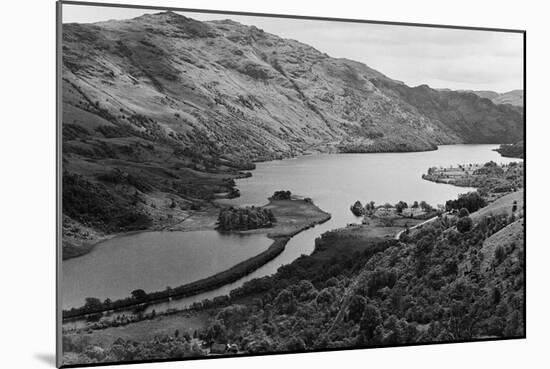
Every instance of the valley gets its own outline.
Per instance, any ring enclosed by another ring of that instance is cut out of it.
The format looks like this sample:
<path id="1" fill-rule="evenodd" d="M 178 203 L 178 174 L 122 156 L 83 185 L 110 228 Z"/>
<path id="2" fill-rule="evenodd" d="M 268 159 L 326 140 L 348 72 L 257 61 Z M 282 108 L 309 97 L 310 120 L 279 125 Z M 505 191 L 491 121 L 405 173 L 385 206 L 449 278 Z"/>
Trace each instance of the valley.
<path id="1" fill-rule="evenodd" d="M 101 22 L 93 24 L 65 24 L 63 28 L 63 167 L 64 259 L 86 254 L 93 244 L 114 234 L 139 230 L 158 230 L 179 222 L 198 210 L 216 208 L 215 198 L 239 196 L 233 184 L 259 161 L 287 158 L 315 152 L 349 153 L 422 151 L 436 149 L 437 145 L 457 143 L 506 143 L 520 141 L 523 131 L 522 109 L 507 105 L 496 105 L 471 93 L 435 90 L 427 86 L 409 87 L 361 63 L 331 57 L 307 45 L 231 21 L 200 22 L 170 11 L 126 20 Z"/>
<path id="2" fill-rule="evenodd" d="M 230 20 L 200 21 L 169 11 L 122 20 L 63 24 L 62 61 L 62 277 L 61 286 L 63 364 L 79 364 L 181 358 L 215 355 L 297 352 L 356 347 L 372 347 L 524 336 L 525 179 L 523 90 L 500 94 L 491 91 L 436 89 L 427 85 L 409 86 L 360 62 L 332 56 L 303 43 Z"/>

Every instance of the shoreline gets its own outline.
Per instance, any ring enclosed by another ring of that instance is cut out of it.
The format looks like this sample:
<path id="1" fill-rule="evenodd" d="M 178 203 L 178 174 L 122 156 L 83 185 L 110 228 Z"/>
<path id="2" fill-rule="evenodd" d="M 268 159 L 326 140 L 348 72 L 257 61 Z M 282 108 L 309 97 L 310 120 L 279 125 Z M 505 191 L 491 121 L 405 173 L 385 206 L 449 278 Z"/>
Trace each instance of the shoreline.
<path id="1" fill-rule="evenodd" d="M 146 301 L 137 301 L 131 298 L 123 298 L 112 302 L 110 306 L 104 306 L 93 309 L 88 309 L 84 312 L 80 311 L 83 307 L 74 308 L 63 311 L 63 321 L 79 320 L 88 316 L 111 311 L 118 311 L 130 308 L 143 306 L 155 302 L 166 301 L 173 298 L 183 298 L 192 296 L 215 289 L 234 282 L 253 272 L 275 258 L 284 251 L 289 240 L 299 233 L 331 219 L 331 215 L 319 208 L 313 203 L 298 199 L 291 200 L 270 200 L 266 206 L 271 208 L 280 220 L 275 227 L 233 232 L 238 234 L 266 233 L 266 237 L 273 240 L 272 244 L 265 250 L 225 270 L 208 277 L 176 287 L 170 290 L 158 291 L 147 293 Z M 284 221 L 284 212 L 295 210 L 298 207 L 307 207 L 309 211 L 314 212 L 313 216 L 305 213 L 301 214 L 303 218 L 303 224 L 297 226 Z M 128 233 L 134 234 L 148 231 L 133 231 Z M 126 233 L 118 236 L 120 237 L 129 234 Z"/>
<path id="2" fill-rule="evenodd" d="M 144 232 L 167 231 L 175 230 L 182 231 L 198 230 L 179 226 L 188 219 L 202 216 L 206 213 L 211 212 L 218 209 L 218 206 L 228 206 L 222 202 L 223 200 L 232 198 L 220 198 L 214 200 L 206 210 L 191 210 L 185 218 L 176 223 L 159 224 L 148 229 L 136 230 L 99 236 L 94 242 L 77 246 L 70 246 L 70 250 L 63 252 L 64 247 L 62 245 L 62 261 L 64 261 L 83 256 L 93 251 L 96 246 L 102 243 L 115 238 Z M 334 151 L 330 149 L 324 150 L 313 150 L 304 152 L 300 154 L 286 157 L 277 158 L 252 160 L 253 164 L 274 161 L 294 160 L 303 156 L 309 156 L 325 154 L 334 155 L 365 154 L 401 154 L 436 151 L 442 146 L 463 145 L 478 145 L 480 144 L 456 143 L 454 144 L 448 144 L 436 145 L 435 149 L 422 150 L 390 151 L 343 152 L 338 150 Z M 233 178 L 238 179 L 247 178 L 253 176 L 253 169 L 243 171 L 238 175 Z M 255 206 L 268 206 L 269 202 L 265 204 Z M 470 187 L 455 184 L 454 185 L 460 187 Z M 498 153 L 503 157 L 509 157 L 500 153 Z M 500 145 L 490 143 L 486 145 Z M 498 148 L 492 150 L 498 152 Z M 440 183 L 437 180 L 431 182 Z M 69 254 L 65 257 L 65 252 Z M 244 174 L 249 172 L 250 175 Z M 522 160 L 524 158 L 517 158 Z"/>
<path id="3" fill-rule="evenodd" d="M 205 210 L 198 210 L 192 211 L 183 219 L 175 223 L 171 222 L 172 223 L 159 224 L 149 228 L 115 233 L 99 236 L 95 242 L 76 247 L 72 246 L 75 254 L 67 257 L 63 256 L 63 261 L 65 261 L 83 256 L 92 252 L 95 248 L 101 244 L 114 239 L 148 232 L 163 232 L 180 231 L 184 232 L 200 230 L 215 229 L 215 227 L 204 226 L 199 229 L 181 227 L 182 223 L 194 217 L 205 218 L 215 217 L 218 209 L 214 206 Z"/>
<path id="4" fill-rule="evenodd" d="M 294 235 L 317 224 L 324 223 L 330 219 L 330 214 L 328 218 L 319 222 L 315 222 L 306 227 L 287 233 L 288 238 L 283 240 L 283 235 L 274 236 L 267 232 L 267 237 L 273 240 L 273 243 L 263 252 L 243 261 L 232 267 L 208 277 L 180 286 L 181 292 L 155 297 L 163 292 L 161 291 L 150 293 L 156 296 L 146 302 L 130 302 L 114 309 L 117 310 L 121 310 L 127 307 L 138 306 L 154 301 L 176 297 L 182 298 L 191 296 L 218 288 L 226 284 L 231 283 L 251 273 L 275 258 L 284 251 L 287 243 Z M 153 231 L 188 231 L 210 229 L 215 227 L 188 228 L 182 225 L 186 220 L 199 216 L 208 218 L 214 214 L 207 214 L 218 208 L 213 206 L 204 211 L 198 211 L 194 212 L 181 221 L 153 229 L 131 231 L 117 234 L 102 240 L 93 245 L 94 246 L 111 239 L 138 233 Z M 265 228 L 236 232 L 241 234 L 259 233 L 274 228 Z M 323 152 L 307 153 L 307 155 L 314 155 L 323 154 Z M 286 160 L 295 159 L 301 155 L 295 157 L 285 158 L 280 160 Z M 113 309 L 100 309 L 101 312 L 113 310 Z M 270 206 L 270 201 L 261 207 Z M 452 183 L 446 183 L 456 186 L 462 186 Z M 78 314 L 74 316 L 80 316 L 83 314 Z"/>

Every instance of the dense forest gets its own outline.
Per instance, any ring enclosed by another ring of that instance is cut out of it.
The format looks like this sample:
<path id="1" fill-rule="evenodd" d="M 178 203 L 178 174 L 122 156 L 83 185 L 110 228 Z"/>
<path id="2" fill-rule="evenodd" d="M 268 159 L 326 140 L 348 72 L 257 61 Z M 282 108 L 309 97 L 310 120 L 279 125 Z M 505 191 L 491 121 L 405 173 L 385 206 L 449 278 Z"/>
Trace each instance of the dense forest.
<path id="1" fill-rule="evenodd" d="M 234 305 L 221 309 L 208 328 L 199 333 L 202 339 L 213 342 L 236 342 L 249 352 L 310 350 L 335 347 L 385 345 L 405 343 L 444 341 L 506 336 L 510 337 L 523 335 L 523 299 L 524 287 L 523 242 L 521 236 L 496 248 L 493 254 L 485 254 L 482 248 L 485 240 L 504 228 L 522 220 L 505 216 L 487 217 L 473 227 L 460 227 L 461 219 L 470 219 L 466 209 L 455 217 L 444 217 L 397 242 L 375 242 L 362 253 L 337 255 L 323 263 L 311 263 L 311 258 L 304 257 L 289 265 L 282 267 L 275 276 L 252 281 L 232 293 L 234 299 L 240 295 L 257 295 L 252 303 Z M 334 241 L 327 237 L 316 246 L 329 248 Z"/>

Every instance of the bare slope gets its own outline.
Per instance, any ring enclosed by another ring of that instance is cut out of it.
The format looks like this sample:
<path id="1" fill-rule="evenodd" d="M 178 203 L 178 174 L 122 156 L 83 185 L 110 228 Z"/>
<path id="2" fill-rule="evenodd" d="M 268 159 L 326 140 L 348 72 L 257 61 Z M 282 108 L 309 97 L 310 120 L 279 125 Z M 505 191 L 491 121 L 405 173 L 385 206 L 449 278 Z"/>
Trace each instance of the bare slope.
<path id="1" fill-rule="evenodd" d="M 476 212 L 471 214 L 471 218 L 475 221 L 477 221 L 484 217 L 488 216 L 507 215 L 512 215 L 514 203 L 516 204 L 516 211 L 517 215 L 523 214 L 524 210 L 524 189 L 521 189 L 515 192 L 510 193 L 499 198 L 487 206 L 482 208 Z"/>

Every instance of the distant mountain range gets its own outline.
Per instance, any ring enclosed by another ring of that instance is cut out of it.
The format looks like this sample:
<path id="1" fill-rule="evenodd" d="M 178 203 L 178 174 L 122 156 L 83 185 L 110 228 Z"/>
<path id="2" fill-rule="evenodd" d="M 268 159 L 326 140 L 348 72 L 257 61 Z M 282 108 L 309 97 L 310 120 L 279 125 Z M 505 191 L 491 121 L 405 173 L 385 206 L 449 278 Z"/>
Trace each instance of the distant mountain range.
<path id="1" fill-rule="evenodd" d="M 509 104 L 523 107 L 524 101 L 524 94 L 523 90 L 515 90 L 503 93 L 499 93 L 488 91 L 479 91 L 475 92 L 478 96 L 482 97 L 486 97 L 488 98 L 496 104 Z M 488 94 L 485 96 L 483 94 Z"/>
<path id="2" fill-rule="evenodd" d="M 475 94 L 483 98 L 487 98 L 496 104 L 509 104 L 520 107 L 523 107 L 524 101 L 524 90 L 514 90 L 507 92 L 503 93 L 499 93 L 492 91 L 481 91 L 465 90 L 462 92 L 470 92 Z"/>

